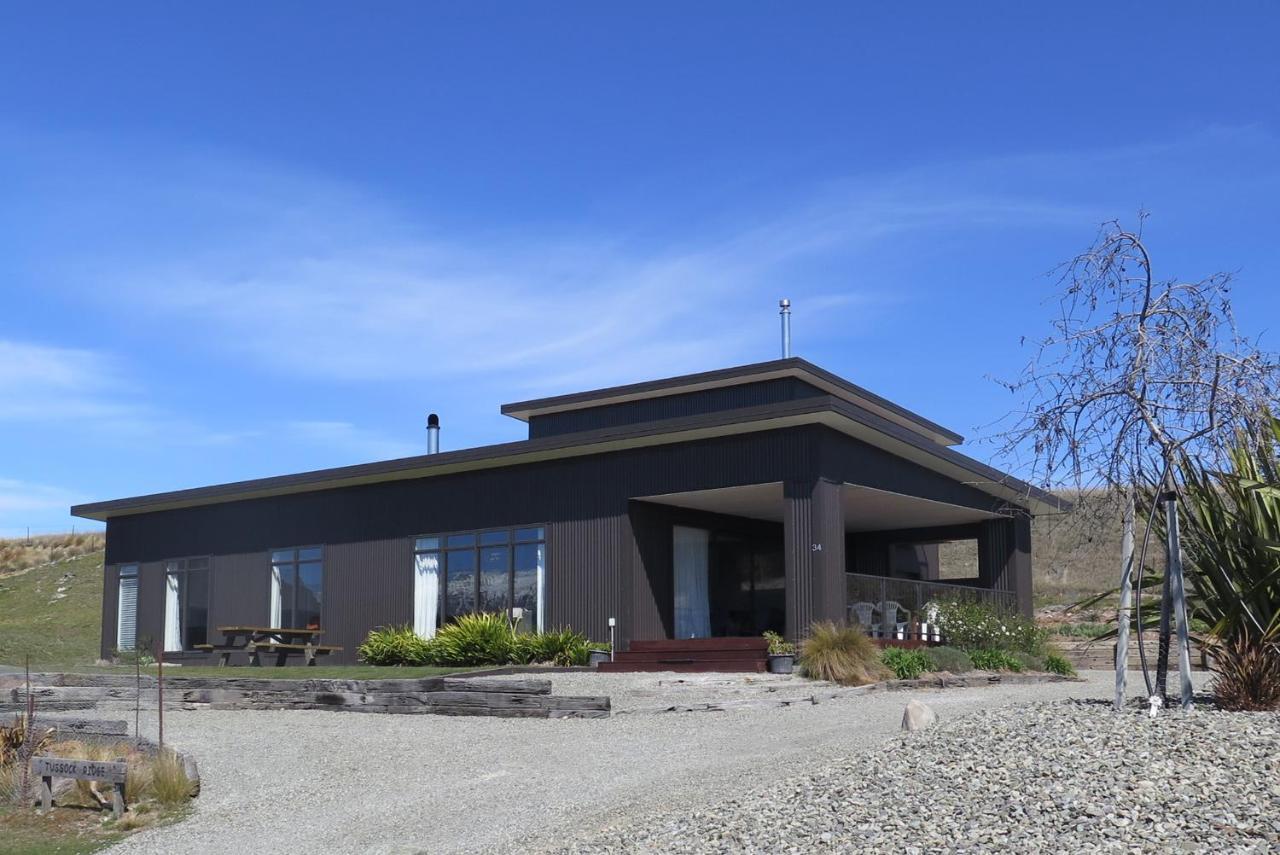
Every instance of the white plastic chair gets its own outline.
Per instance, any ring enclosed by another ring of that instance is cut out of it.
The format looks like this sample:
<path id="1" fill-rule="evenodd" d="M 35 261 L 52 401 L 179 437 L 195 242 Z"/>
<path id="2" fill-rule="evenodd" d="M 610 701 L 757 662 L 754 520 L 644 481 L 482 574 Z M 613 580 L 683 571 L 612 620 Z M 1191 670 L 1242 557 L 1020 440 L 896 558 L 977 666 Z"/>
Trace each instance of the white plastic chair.
<path id="1" fill-rule="evenodd" d="M 887 601 L 874 609 L 878 612 L 884 611 L 888 614 L 882 614 L 879 626 L 881 637 L 900 639 L 905 639 L 908 626 L 908 622 L 898 622 L 898 614 L 909 615 L 908 611 L 895 601 Z"/>
<path id="2" fill-rule="evenodd" d="M 848 609 L 849 615 L 871 635 L 875 630 L 875 625 L 874 614 L 876 610 L 876 606 L 872 603 L 864 601 L 860 601 L 849 604 Z"/>

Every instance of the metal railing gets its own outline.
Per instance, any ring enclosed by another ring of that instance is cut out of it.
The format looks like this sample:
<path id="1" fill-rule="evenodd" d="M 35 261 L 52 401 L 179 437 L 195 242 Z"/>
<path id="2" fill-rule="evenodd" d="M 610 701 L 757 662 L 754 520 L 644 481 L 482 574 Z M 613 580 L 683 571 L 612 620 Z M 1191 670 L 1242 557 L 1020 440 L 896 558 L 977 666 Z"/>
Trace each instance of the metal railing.
<path id="1" fill-rule="evenodd" d="M 957 600 L 983 603 L 998 611 L 1015 611 L 1017 607 L 1015 592 L 978 587 L 961 581 L 947 582 L 925 581 L 847 573 L 847 619 L 849 623 L 862 625 L 872 637 L 939 642 L 944 640 L 936 626 L 931 626 L 927 607 L 932 602 Z"/>

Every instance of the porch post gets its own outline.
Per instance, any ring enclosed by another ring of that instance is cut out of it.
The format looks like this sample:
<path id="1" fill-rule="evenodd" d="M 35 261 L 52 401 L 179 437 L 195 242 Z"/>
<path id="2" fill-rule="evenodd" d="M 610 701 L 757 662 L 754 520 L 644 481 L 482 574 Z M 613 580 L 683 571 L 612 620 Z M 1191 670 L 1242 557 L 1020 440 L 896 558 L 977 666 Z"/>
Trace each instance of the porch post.
<path id="1" fill-rule="evenodd" d="M 1018 510 L 1014 516 L 984 521 L 979 532 L 979 570 L 980 584 L 987 588 L 1014 592 L 1018 611 L 1029 618 L 1033 614 L 1031 551 L 1031 521 L 1029 513 Z"/>
<path id="2" fill-rule="evenodd" d="M 841 623 L 845 621 L 846 599 L 843 508 L 841 502 L 841 484 L 823 479 L 805 481 L 789 481 L 784 484 L 784 545 L 785 557 L 786 635 L 792 640 L 804 637 L 813 621 L 829 620 Z"/>

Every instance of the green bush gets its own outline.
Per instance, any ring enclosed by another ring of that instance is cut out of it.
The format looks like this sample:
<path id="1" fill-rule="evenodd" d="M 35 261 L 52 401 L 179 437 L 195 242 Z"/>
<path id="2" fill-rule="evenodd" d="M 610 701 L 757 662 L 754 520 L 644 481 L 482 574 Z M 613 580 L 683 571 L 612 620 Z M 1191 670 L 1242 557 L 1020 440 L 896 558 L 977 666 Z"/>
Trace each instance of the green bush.
<path id="1" fill-rule="evenodd" d="M 967 672 L 973 669 L 973 664 L 968 653 L 955 647 L 945 646 L 929 648 L 928 655 L 933 662 L 936 670 L 959 674 Z"/>
<path id="2" fill-rule="evenodd" d="M 1044 653 L 1047 633 L 1032 621 L 1017 614 L 998 611 L 988 605 L 973 601 L 951 600 L 932 603 L 931 609 L 936 615 L 935 620 L 948 644 L 967 651 L 980 650 L 999 650 L 1012 653 L 1017 652 L 1038 656 Z"/>
<path id="3" fill-rule="evenodd" d="M 450 623 L 440 628 L 430 643 L 430 654 L 431 664 L 442 666 L 485 666 L 510 664 L 513 660 L 516 636 L 509 621 L 504 615 L 496 613 L 474 613 L 460 616 Z"/>
<path id="4" fill-rule="evenodd" d="M 1044 659 L 1044 671 L 1062 676 L 1075 676 L 1076 672 L 1072 664 L 1064 657 L 1060 654 L 1055 652 L 1048 652 Z"/>
<path id="5" fill-rule="evenodd" d="M 767 630 L 762 634 L 768 645 L 768 654 L 773 655 L 794 655 L 796 651 L 796 647 L 793 643 L 789 642 L 780 634 L 771 630 Z"/>
<path id="6" fill-rule="evenodd" d="M 1020 670 L 1025 671 L 1042 672 L 1046 670 L 1044 657 L 1021 652 L 1015 652 L 1010 654 L 1012 658 L 1018 661 L 1022 667 Z"/>
<path id="7" fill-rule="evenodd" d="M 410 625 L 377 628 L 371 631 L 357 650 L 360 660 L 370 665 L 417 666 L 428 664 L 431 660 L 431 642 L 417 635 Z"/>
<path id="8" fill-rule="evenodd" d="M 884 663 L 894 674 L 899 679 L 916 679 L 927 671 L 935 670 L 934 662 L 926 651 L 919 649 L 909 649 L 898 647 L 888 647 L 883 650 L 881 655 Z"/>
<path id="9" fill-rule="evenodd" d="M 803 672 L 811 678 L 835 682 L 846 685 L 862 685 L 884 679 L 889 673 L 880 660 L 878 648 L 858 626 L 841 626 L 828 621 L 816 623 L 811 627 L 809 636 L 800 647 L 799 660 Z"/>
<path id="10" fill-rule="evenodd" d="M 1022 662 L 1012 654 L 1006 651 L 997 649 L 977 649 L 969 651 L 969 656 L 975 669 L 990 671 L 1003 671 L 1020 672 L 1024 669 Z"/>

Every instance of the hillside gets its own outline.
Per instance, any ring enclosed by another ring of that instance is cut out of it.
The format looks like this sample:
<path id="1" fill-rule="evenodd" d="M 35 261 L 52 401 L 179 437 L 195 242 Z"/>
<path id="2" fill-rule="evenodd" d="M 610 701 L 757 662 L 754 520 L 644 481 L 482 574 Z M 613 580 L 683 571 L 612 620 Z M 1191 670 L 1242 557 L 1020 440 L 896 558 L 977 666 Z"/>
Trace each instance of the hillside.
<path id="1" fill-rule="evenodd" d="M 98 658 L 103 574 L 102 535 L 55 536 L 0 542 L 0 665 L 21 666 L 26 656 L 30 654 L 32 666 L 91 664 Z"/>

